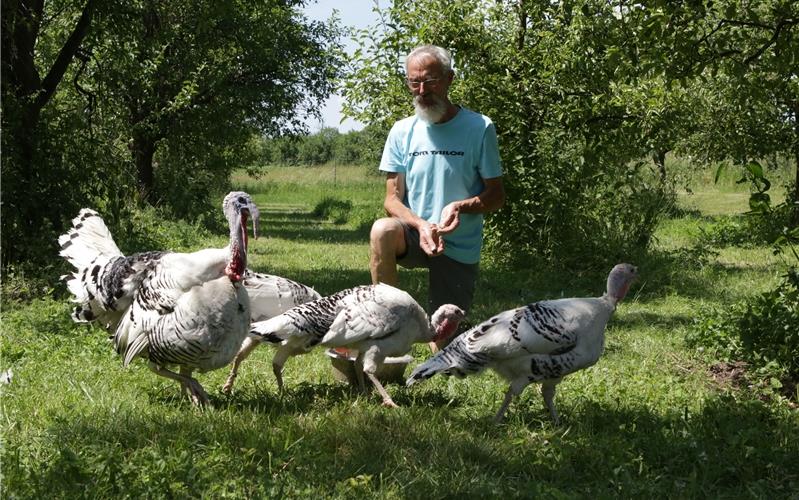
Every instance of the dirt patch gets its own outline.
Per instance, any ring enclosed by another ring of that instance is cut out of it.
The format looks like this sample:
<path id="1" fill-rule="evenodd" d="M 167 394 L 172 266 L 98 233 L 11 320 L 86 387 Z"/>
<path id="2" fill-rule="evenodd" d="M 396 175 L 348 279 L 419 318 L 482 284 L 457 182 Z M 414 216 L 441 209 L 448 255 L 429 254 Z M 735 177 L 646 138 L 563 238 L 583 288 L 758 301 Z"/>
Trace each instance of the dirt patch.
<path id="1" fill-rule="evenodd" d="M 721 362 L 711 365 L 709 369 L 712 379 L 718 387 L 724 389 L 747 390 L 758 388 L 762 389 L 765 381 L 756 381 L 749 377 L 748 370 L 748 364 L 743 361 L 736 361 L 732 362 Z M 789 406 L 793 408 L 799 408 L 797 385 L 797 381 L 789 379 L 787 380 L 781 380 L 782 386 L 778 391 L 787 401 Z M 765 401 L 771 399 L 768 392 L 769 391 L 757 390 L 758 398 Z"/>
<path id="2" fill-rule="evenodd" d="M 716 384 L 723 388 L 728 388 L 743 389 L 749 387 L 749 383 L 746 376 L 747 363 L 743 361 L 736 361 L 732 362 L 720 362 L 710 366 L 709 370 L 712 378 Z"/>

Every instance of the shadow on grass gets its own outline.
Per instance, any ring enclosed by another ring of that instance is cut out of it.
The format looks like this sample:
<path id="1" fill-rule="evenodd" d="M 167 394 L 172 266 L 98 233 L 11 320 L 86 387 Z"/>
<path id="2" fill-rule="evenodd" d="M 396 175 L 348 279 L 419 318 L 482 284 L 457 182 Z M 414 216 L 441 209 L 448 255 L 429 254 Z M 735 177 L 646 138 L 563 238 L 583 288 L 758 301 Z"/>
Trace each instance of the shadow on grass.
<path id="1" fill-rule="evenodd" d="M 325 219 L 317 217 L 310 211 L 292 211 L 273 214 L 262 214 L 259 231 L 263 235 L 293 241 L 343 243 L 361 243 L 368 244 L 371 222 L 362 224 L 354 229 L 344 224 L 335 224 Z"/>
<path id="2" fill-rule="evenodd" d="M 724 397 L 707 400 L 696 413 L 680 407 L 662 416 L 642 407 L 582 400 L 572 406 L 561 404 L 562 426 L 553 427 L 536 393 L 513 403 L 506 423 L 496 427 L 491 421 L 494 409 L 478 408 L 474 414 L 444 398 L 430 393 L 397 399 L 413 405 L 391 411 L 373 403 L 353 406 L 347 386 L 323 385 L 294 387 L 284 400 L 257 395 L 252 399 L 234 399 L 218 413 L 173 416 L 158 412 L 120 414 L 118 409 L 94 408 L 91 414 L 53 420 L 47 431 L 56 444 L 57 456 L 26 475 L 25 490 L 68 496 L 118 491 L 134 494 L 146 487 L 165 494 L 172 483 L 184 484 L 187 494 L 206 491 L 224 470 L 224 480 L 253 485 L 283 483 L 324 490 L 355 477 L 383 477 L 380 484 L 399 486 L 407 497 L 512 495 L 525 497 L 556 493 L 560 495 L 704 497 L 711 491 L 715 497 L 737 497 L 743 490 L 756 497 L 795 493 L 799 477 L 794 467 L 799 448 L 799 431 L 793 420 L 775 415 L 757 401 L 740 401 Z M 279 474 L 257 473 L 256 463 L 264 464 L 267 456 Z M 122 461 L 116 476 L 104 468 L 103 460 Z M 12 493 L 19 487 L 22 473 L 11 471 Z"/>
<path id="3" fill-rule="evenodd" d="M 254 388 L 248 387 L 229 396 L 218 395 L 211 398 L 214 404 L 219 407 L 278 415 L 305 414 L 311 411 L 329 411 L 343 404 L 359 404 L 381 408 L 382 399 L 376 390 L 369 386 L 365 392 L 356 387 L 343 382 L 323 383 L 303 382 L 295 386 L 288 386 L 283 394 L 279 393 L 276 388 Z M 465 402 L 459 397 L 449 398 L 438 392 L 418 392 L 405 387 L 404 383 L 392 382 L 383 385 L 399 407 L 419 407 L 436 408 L 461 405 Z"/>
<path id="4" fill-rule="evenodd" d="M 370 227 L 363 226 L 353 229 L 343 225 L 335 225 L 325 222 L 316 222 L 313 226 L 307 227 L 288 228 L 284 227 L 268 231 L 269 236 L 292 241 L 318 242 L 335 243 L 362 243 L 368 246 Z"/>

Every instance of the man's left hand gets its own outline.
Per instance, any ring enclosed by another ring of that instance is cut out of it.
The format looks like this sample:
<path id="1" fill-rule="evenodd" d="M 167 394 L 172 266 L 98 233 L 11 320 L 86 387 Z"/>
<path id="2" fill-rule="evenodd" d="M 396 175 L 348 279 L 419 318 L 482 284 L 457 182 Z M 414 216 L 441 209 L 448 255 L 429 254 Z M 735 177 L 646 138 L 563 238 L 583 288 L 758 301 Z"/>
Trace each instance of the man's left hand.
<path id="1" fill-rule="evenodd" d="M 456 201 L 447 205 L 443 208 L 438 226 L 438 233 L 442 235 L 453 232 L 459 226 L 459 216 L 460 208 Z"/>

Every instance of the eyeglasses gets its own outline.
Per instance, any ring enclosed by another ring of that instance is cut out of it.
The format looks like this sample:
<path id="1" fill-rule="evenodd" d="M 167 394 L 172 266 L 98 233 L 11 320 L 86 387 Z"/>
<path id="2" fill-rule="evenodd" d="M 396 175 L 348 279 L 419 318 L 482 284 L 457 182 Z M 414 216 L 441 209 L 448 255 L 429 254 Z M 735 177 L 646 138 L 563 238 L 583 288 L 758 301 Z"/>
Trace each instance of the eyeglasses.
<path id="1" fill-rule="evenodd" d="M 423 84 L 426 86 L 431 86 L 437 84 L 443 78 L 431 78 L 433 79 L 421 80 L 423 81 L 416 80 L 406 79 L 408 86 L 413 89 L 418 89 Z"/>

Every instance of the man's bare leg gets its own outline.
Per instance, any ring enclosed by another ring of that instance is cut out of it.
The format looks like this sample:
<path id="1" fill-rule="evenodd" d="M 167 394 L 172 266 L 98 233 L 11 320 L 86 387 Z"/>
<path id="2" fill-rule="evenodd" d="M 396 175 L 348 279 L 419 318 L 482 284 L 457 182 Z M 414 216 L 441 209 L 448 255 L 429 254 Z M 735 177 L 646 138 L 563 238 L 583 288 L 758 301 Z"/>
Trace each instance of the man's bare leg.
<path id="1" fill-rule="evenodd" d="M 397 256 L 405 253 L 404 227 L 397 219 L 389 218 L 382 218 L 374 222 L 370 235 L 370 267 L 372 283 L 384 283 L 394 286 L 398 285 Z"/>

